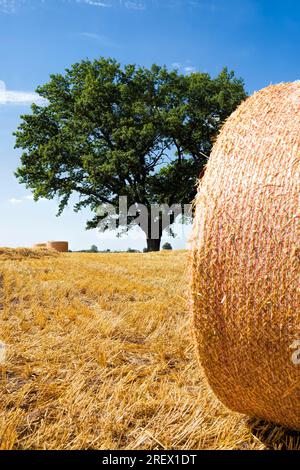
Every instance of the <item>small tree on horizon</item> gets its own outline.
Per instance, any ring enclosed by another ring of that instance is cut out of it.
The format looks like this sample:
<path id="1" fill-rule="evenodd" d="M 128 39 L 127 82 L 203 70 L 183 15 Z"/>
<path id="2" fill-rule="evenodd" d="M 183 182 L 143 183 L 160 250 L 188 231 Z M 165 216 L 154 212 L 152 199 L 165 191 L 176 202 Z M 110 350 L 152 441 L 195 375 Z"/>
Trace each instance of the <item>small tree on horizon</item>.
<path id="1" fill-rule="evenodd" d="M 37 88 L 37 92 L 45 101 L 45 106 L 33 104 L 31 114 L 20 116 L 22 120 L 16 132 L 16 148 L 22 149 L 21 163 L 16 172 L 17 179 L 33 192 L 34 199 L 59 197 L 59 216 L 75 193 L 80 197 L 74 208 L 75 212 L 87 207 L 96 215 L 87 222 L 87 228 L 96 228 L 107 216 L 96 212 L 100 204 L 111 204 L 117 209 L 120 196 L 127 196 L 129 207 L 136 203 L 143 204 L 148 210 L 147 229 L 141 226 L 146 235 L 148 251 L 159 251 L 162 233 L 175 219 L 175 214 L 171 212 L 168 224 L 159 213 L 159 229 L 157 238 L 151 238 L 151 228 L 154 222 L 150 212 L 151 205 L 190 204 L 195 195 L 197 178 L 203 171 L 214 140 L 223 122 L 246 96 L 243 82 L 225 68 L 215 79 L 206 73 L 194 73 L 188 76 L 182 75 L 176 70 L 169 71 L 164 67 L 153 65 L 150 69 L 133 65 L 122 67 L 113 59 L 102 58 L 93 61 L 87 60 L 74 64 L 62 74 L 52 74 L 48 83 Z M 136 216 L 131 216 L 129 222 L 135 223 Z"/>
<path id="2" fill-rule="evenodd" d="M 171 244 L 169 242 L 165 242 L 162 247 L 162 250 L 171 250 L 173 249 Z"/>

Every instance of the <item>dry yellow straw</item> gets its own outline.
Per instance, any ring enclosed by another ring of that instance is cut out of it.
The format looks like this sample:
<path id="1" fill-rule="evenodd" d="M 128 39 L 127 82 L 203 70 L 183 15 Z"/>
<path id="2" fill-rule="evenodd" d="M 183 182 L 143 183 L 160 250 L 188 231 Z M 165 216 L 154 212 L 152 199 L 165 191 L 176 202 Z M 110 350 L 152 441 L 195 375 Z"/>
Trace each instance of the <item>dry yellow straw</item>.
<path id="1" fill-rule="evenodd" d="M 258 417 L 296 429 L 300 429 L 300 366 L 295 349 L 300 339 L 300 215 L 299 208 L 300 186 L 300 82 L 270 86 L 258 92 L 241 104 L 225 124 L 215 145 L 204 176 L 198 191 L 192 245 L 192 273 L 191 296 L 196 340 L 200 359 L 210 383 L 217 396 L 230 408 L 254 417 Z"/>

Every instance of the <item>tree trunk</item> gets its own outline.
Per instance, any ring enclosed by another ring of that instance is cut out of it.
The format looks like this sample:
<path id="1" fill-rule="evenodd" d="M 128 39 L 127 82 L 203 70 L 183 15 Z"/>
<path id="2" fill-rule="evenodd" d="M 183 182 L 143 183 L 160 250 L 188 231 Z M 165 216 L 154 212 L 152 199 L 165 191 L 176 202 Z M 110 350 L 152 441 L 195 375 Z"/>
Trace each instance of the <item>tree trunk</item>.
<path id="1" fill-rule="evenodd" d="M 147 239 L 147 251 L 150 252 L 159 251 L 160 249 L 160 244 L 161 240 L 160 238 L 158 239 Z"/>

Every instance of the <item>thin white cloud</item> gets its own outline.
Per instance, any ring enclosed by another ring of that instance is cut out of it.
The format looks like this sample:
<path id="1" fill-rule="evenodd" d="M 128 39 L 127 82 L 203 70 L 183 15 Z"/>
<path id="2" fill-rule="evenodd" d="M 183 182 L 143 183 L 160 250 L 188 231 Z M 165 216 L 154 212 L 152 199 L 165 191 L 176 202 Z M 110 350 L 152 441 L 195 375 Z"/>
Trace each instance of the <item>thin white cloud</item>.
<path id="1" fill-rule="evenodd" d="M 35 203 L 39 203 L 48 202 L 50 201 L 46 198 L 39 198 L 37 202 L 36 200 L 35 202 L 34 197 L 31 193 L 31 195 L 28 195 L 23 198 L 23 200 L 30 201 Z"/>
<path id="2" fill-rule="evenodd" d="M 193 66 L 185 66 L 183 69 L 186 74 L 191 74 L 196 72 L 196 68 Z"/>
<path id="3" fill-rule="evenodd" d="M 14 13 L 16 10 L 17 5 L 17 1 L 15 0 L 0 0 L 0 12 L 5 13 Z"/>
<path id="4" fill-rule="evenodd" d="M 110 3 L 107 3 L 102 1 L 94 0 L 77 0 L 77 3 L 84 3 L 88 5 L 105 8 L 108 8 L 114 6 Z"/>
<path id="5" fill-rule="evenodd" d="M 82 3 L 93 6 L 105 8 L 122 6 L 121 7 L 132 10 L 145 10 L 146 8 L 146 2 L 144 1 L 130 0 L 112 0 L 105 2 L 102 0 L 76 0 L 77 3 Z"/>
<path id="6" fill-rule="evenodd" d="M 60 0 L 61 5 L 65 2 L 72 4 L 76 3 L 88 5 L 93 7 L 104 8 L 121 7 L 131 10 L 139 10 L 141 11 L 146 9 L 147 5 L 151 4 L 155 4 L 154 0 Z M 32 7 L 34 3 L 36 7 L 41 6 L 51 0 L 0 0 L 0 13 L 8 13 L 13 14 L 17 12 L 22 6 Z"/>
<path id="7" fill-rule="evenodd" d="M 77 35 L 83 38 L 95 41 L 104 46 L 113 47 L 119 47 L 119 44 L 118 44 L 113 41 L 108 37 L 107 36 L 96 33 L 90 32 L 82 32 Z"/>
<path id="8" fill-rule="evenodd" d="M 0 80 L 0 106 L 3 105 L 15 104 L 18 105 L 28 105 L 34 103 L 41 104 L 46 101 L 36 93 L 32 92 L 19 91 L 13 90 L 7 90 L 6 86 L 4 81 Z"/>
<path id="9" fill-rule="evenodd" d="M 182 73 L 188 75 L 196 72 L 197 70 L 195 66 L 191 65 L 189 60 L 186 60 L 184 64 L 180 62 L 173 62 L 171 65 L 172 68 L 177 70 Z"/>
<path id="10" fill-rule="evenodd" d="M 219 3 L 214 0 L 57 0 L 57 2 L 62 4 L 67 3 L 72 4 L 76 3 L 89 5 L 93 7 L 105 8 L 118 7 L 122 7 L 131 10 L 137 10 L 144 11 L 147 7 L 162 8 L 196 8 L 206 9 L 212 13 L 215 13 L 224 8 Z M 0 0 L 0 13 L 14 14 L 23 6 L 29 8 L 41 6 L 47 2 L 51 3 L 52 0 Z"/>
<path id="11" fill-rule="evenodd" d="M 22 203 L 22 200 L 20 199 L 15 198 L 11 198 L 10 200 L 9 198 L 9 203 L 13 204 L 14 205 Z"/>
<path id="12" fill-rule="evenodd" d="M 78 3 L 83 3 L 88 5 L 93 6 L 104 8 L 117 7 L 123 7 L 130 10 L 134 10 L 141 11 L 146 9 L 146 0 L 144 1 L 132 0 L 112 0 L 108 1 L 100 0 L 74 0 Z"/>
<path id="13" fill-rule="evenodd" d="M 145 10 L 146 8 L 146 4 L 144 2 L 128 1 L 130 0 L 124 2 L 124 4 L 125 8 L 133 10 Z"/>
<path id="14" fill-rule="evenodd" d="M 178 62 L 175 62 L 171 64 L 172 68 L 176 69 L 180 69 L 182 66 L 182 64 Z"/>
<path id="15" fill-rule="evenodd" d="M 9 203 L 13 205 L 17 205 L 22 204 L 25 200 L 25 202 L 28 201 L 38 203 L 49 202 L 49 200 L 45 198 L 41 198 L 37 201 L 34 201 L 34 196 L 31 194 L 24 196 L 22 199 L 13 197 L 8 200 Z"/>
<path id="16" fill-rule="evenodd" d="M 24 5 L 31 7 L 34 2 L 35 6 L 43 5 L 48 0 L 0 0 L 0 13 L 6 13 L 11 14 L 16 13 L 19 8 Z M 113 6 L 111 2 L 104 0 L 66 0 L 72 3 L 82 3 L 93 6 L 105 8 L 108 8 Z M 60 3 L 63 4 L 65 0 L 60 0 Z M 112 0 L 110 1 L 116 1 Z"/>

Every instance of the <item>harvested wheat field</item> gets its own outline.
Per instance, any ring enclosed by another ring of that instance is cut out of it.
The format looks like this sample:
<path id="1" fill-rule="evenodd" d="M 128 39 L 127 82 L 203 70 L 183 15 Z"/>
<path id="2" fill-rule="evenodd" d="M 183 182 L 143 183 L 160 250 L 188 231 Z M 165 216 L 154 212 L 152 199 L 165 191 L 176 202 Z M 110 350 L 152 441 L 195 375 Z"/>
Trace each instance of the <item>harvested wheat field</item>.
<path id="1" fill-rule="evenodd" d="M 0 255 L 0 306 L 1 312 L 0 339 L 6 346 L 6 358 L 2 357 L 0 403 L 0 445 L 2 449 L 284 449 L 300 449 L 300 434 L 262 422 L 255 421 L 226 409 L 213 395 L 197 362 L 187 300 L 187 253 L 182 251 L 151 254 L 67 254 L 34 257 L 12 253 Z"/>

